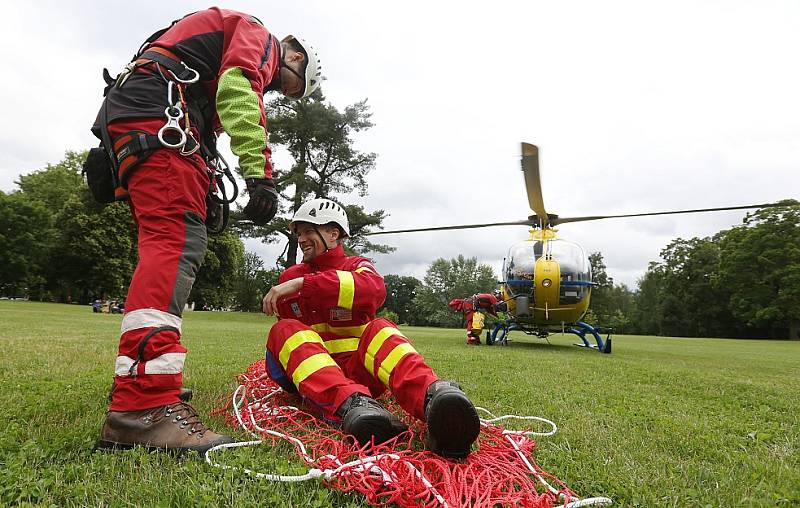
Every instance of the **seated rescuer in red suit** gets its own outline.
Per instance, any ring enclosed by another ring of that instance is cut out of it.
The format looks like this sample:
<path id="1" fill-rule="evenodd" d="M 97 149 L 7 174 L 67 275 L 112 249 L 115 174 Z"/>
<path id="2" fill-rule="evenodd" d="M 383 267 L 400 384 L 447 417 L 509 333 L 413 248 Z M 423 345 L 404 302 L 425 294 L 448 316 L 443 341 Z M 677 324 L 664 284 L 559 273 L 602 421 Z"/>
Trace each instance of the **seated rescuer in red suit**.
<path id="1" fill-rule="evenodd" d="M 266 355 L 269 376 L 287 390 L 300 393 L 303 398 L 322 412 L 324 418 L 336 424 L 362 444 L 370 442 L 381 443 L 405 431 L 407 426 L 374 399 L 389 389 L 403 409 L 416 418 L 427 422 L 426 446 L 429 450 L 446 457 L 465 458 L 479 433 L 480 422 L 474 406 L 456 383 L 440 380 L 400 330 L 389 320 L 374 316 L 387 295 L 383 279 L 369 259 L 357 256 L 345 256 L 342 243 L 350 235 L 347 215 L 340 205 L 328 199 L 314 199 L 303 204 L 294 215 L 290 228 L 296 234 L 303 253 L 303 261 L 285 270 L 263 300 L 263 311 L 269 315 L 277 314 L 279 319 L 269 332 Z"/>

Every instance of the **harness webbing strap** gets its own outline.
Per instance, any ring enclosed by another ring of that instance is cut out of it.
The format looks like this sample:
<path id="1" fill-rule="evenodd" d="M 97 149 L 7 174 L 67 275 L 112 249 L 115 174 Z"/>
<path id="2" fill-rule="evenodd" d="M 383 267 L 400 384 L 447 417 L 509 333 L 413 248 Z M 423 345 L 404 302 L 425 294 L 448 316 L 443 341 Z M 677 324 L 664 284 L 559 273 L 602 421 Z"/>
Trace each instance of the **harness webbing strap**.
<path id="1" fill-rule="evenodd" d="M 195 72 L 182 62 L 178 56 L 166 49 L 158 47 L 151 47 L 134 61 L 138 65 L 146 64 L 150 62 L 155 62 L 162 66 L 173 73 L 178 80 L 188 80 L 196 76 Z"/>
<path id="2" fill-rule="evenodd" d="M 116 161 L 118 165 L 118 170 L 119 186 L 127 190 L 127 181 L 132 170 L 143 161 L 156 149 L 163 147 L 160 142 L 157 136 L 141 131 L 129 131 L 116 138 L 114 142 L 113 149 L 116 155 Z"/>

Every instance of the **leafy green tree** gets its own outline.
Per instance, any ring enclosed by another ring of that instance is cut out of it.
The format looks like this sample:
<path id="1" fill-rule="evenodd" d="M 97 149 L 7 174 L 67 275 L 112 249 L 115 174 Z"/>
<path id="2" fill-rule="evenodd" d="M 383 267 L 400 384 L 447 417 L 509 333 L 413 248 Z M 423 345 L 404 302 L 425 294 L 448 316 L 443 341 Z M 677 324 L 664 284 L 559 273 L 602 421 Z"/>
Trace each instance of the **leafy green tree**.
<path id="1" fill-rule="evenodd" d="M 664 335 L 693 336 L 737 336 L 735 321 L 729 310 L 729 293 L 726 288 L 718 283 L 720 252 L 719 237 L 684 240 L 679 238 L 673 241 L 661 252 L 664 289 L 662 305 L 661 328 Z"/>
<path id="2" fill-rule="evenodd" d="M 56 164 L 48 164 L 44 169 L 19 177 L 17 183 L 20 187 L 19 198 L 44 210 L 48 217 L 40 216 L 32 230 L 40 239 L 35 255 L 45 258 L 36 276 L 37 282 L 29 285 L 29 294 L 36 299 L 54 298 L 63 301 L 71 298 L 86 303 L 92 295 L 121 296 L 135 264 L 135 235 L 127 205 L 121 202 L 106 207 L 93 202 L 81 172 L 86 153 L 67 151 L 63 160 Z"/>
<path id="3" fill-rule="evenodd" d="M 743 224 L 728 231 L 721 240 L 721 258 L 720 263 L 721 281 L 730 291 L 730 308 L 734 315 L 753 327 L 767 327 L 775 335 L 797 340 L 800 332 L 800 204 L 794 200 L 786 200 L 783 207 L 762 209 L 747 215 Z"/>
<path id="4" fill-rule="evenodd" d="M 287 230 L 290 218 L 303 202 L 316 197 L 332 198 L 336 195 L 346 195 L 355 191 L 362 196 L 366 195 L 368 186 L 366 176 L 375 166 L 376 154 L 362 152 L 354 148 L 353 135 L 373 127 L 371 116 L 366 100 L 347 106 L 342 112 L 327 102 L 321 92 L 317 91 L 308 98 L 298 101 L 280 97 L 265 104 L 270 121 L 270 142 L 273 147 L 285 147 L 295 162 L 287 170 L 276 166 L 273 177 L 277 188 L 287 205 L 276 219 L 266 226 L 257 227 L 242 221 L 241 213 L 234 214 L 239 229 L 247 236 L 261 238 L 267 243 L 288 242 L 286 253 L 281 261 L 287 267 L 295 264 L 298 251 L 297 239 Z M 345 245 L 351 253 L 388 252 L 393 248 L 368 241 L 364 234 L 379 228 L 386 215 L 383 210 L 368 212 L 359 206 L 346 205 L 352 235 Z"/>
<path id="5" fill-rule="evenodd" d="M 627 286 L 614 284 L 613 278 L 608 276 L 602 254 L 597 251 L 589 255 L 592 270 L 592 279 L 597 285 L 592 290 L 590 308 L 583 320 L 597 326 L 614 328 L 617 333 L 629 333 L 631 330 L 634 301 L 634 294 Z"/>
<path id="6" fill-rule="evenodd" d="M 96 204 L 87 189 L 82 189 L 79 193 L 69 198 L 56 215 L 55 222 L 58 226 L 56 242 L 49 254 L 52 260 L 59 260 L 50 264 L 50 268 L 46 273 L 50 288 L 61 301 L 71 298 L 86 304 L 93 297 L 123 297 L 135 265 L 135 241 L 129 207 L 124 203 L 116 203 L 106 206 Z"/>
<path id="7" fill-rule="evenodd" d="M 397 322 L 402 323 L 410 323 L 415 322 L 414 309 L 414 299 L 418 290 L 422 283 L 419 279 L 411 276 L 402 276 L 391 274 L 384 277 L 387 295 L 383 308 L 394 313 L 397 317 Z"/>
<path id="8" fill-rule="evenodd" d="M 82 165 L 87 155 L 86 151 L 81 152 L 67 151 L 63 160 L 55 164 L 48 164 L 41 170 L 25 175 L 21 175 L 16 182 L 27 199 L 40 203 L 53 214 L 57 213 L 70 197 L 79 196 L 85 187 L 84 178 L 82 174 Z"/>
<path id="9" fill-rule="evenodd" d="M 240 272 L 245 261 L 245 252 L 243 243 L 237 234 L 231 229 L 227 230 L 219 235 L 210 236 L 203 263 L 198 274 L 188 299 L 189 303 L 193 301 L 195 310 L 218 309 L 226 309 L 233 306 L 236 282 L 236 274 Z"/>
<path id="10" fill-rule="evenodd" d="M 256 253 L 245 252 L 244 261 L 237 272 L 233 298 L 234 302 L 233 307 L 238 310 L 249 312 L 257 312 L 261 310 L 263 297 L 270 288 L 277 283 L 279 273 L 277 269 L 265 270 L 263 266 L 263 261 Z"/>
<path id="11" fill-rule="evenodd" d="M 43 285 L 45 281 L 42 274 L 48 260 L 46 254 L 53 243 L 54 231 L 52 227 L 52 216 L 43 204 L 30 200 L 21 192 L 6 194 L 0 191 L 0 294 L 7 296 L 20 296 L 26 293 L 28 288 Z"/>
<path id="12" fill-rule="evenodd" d="M 479 264 L 476 257 L 468 258 L 461 255 L 451 260 L 440 258 L 434 261 L 428 269 L 424 278 L 424 283 L 417 291 L 414 301 L 417 317 L 421 322 L 416 324 L 426 324 L 447 327 L 459 327 L 463 320 L 463 316 L 452 311 L 447 305 L 451 299 L 467 297 L 479 292 L 489 292 L 497 286 L 497 279 L 491 267 L 485 264 Z"/>
<path id="13" fill-rule="evenodd" d="M 638 289 L 634 301 L 634 307 L 632 313 L 632 326 L 634 332 L 646 335 L 662 335 L 661 324 L 662 304 L 665 293 L 662 268 L 657 262 L 651 262 L 645 274 L 637 281 Z"/>

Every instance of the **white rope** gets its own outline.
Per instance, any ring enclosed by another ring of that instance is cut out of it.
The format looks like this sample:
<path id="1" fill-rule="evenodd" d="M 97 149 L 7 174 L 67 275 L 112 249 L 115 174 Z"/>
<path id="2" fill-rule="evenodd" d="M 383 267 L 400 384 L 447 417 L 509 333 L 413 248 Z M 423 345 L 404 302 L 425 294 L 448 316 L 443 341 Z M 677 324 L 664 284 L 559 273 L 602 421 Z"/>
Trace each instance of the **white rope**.
<path id="1" fill-rule="evenodd" d="M 402 460 L 415 475 L 428 488 L 443 507 L 448 508 L 447 502 L 422 472 L 412 464 L 402 459 L 397 454 L 381 454 L 343 463 L 335 456 L 327 455 L 321 458 L 331 460 L 337 464 L 337 468 L 321 470 L 317 468 L 310 468 L 305 475 L 283 475 L 257 472 L 249 469 L 217 463 L 211 459 L 211 453 L 220 450 L 250 446 L 257 446 L 265 442 L 261 439 L 252 441 L 221 444 L 209 449 L 205 454 L 206 463 L 224 470 L 242 470 L 244 473 L 271 481 L 288 482 L 299 482 L 322 478 L 326 479 L 358 473 L 376 474 L 381 476 L 385 484 L 392 484 L 398 479 L 375 463 L 384 457 L 394 460 Z M 507 420 L 537 421 L 550 425 L 552 429 L 546 432 L 503 430 L 503 434 L 534 477 L 562 501 L 568 501 L 565 508 L 579 508 L 589 506 L 607 506 L 613 503 L 611 499 L 604 497 L 597 497 L 581 499 L 571 495 L 568 500 L 565 495 L 550 485 L 523 453 L 516 439 L 524 440 L 528 436 L 553 436 L 557 431 L 557 424 L 547 419 L 534 416 L 506 415 L 498 417 L 485 408 L 476 406 L 476 410 L 486 413 L 490 418 L 481 418 L 481 424 L 485 425 Z M 298 438 L 260 427 L 254 418 L 254 409 L 266 411 L 273 416 L 282 416 L 286 410 L 303 412 L 295 406 L 286 406 L 266 407 L 265 401 L 282 392 L 282 388 L 276 388 L 256 401 L 248 402 L 245 407 L 252 428 L 245 424 L 240 408 L 244 405 L 247 396 L 245 385 L 241 385 L 233 392 L 232 403 L 235 416 L 240 426 L 252 435 L 261 437 L 251 429 L 291 442 L 308 464 L 314 464 L 314 460 L 308 453 L 304 444 Z"/>
<path id="2" fill-rule="evenodd" d="M 360 459 L 343 464 L 336 456 L 328 455 L 323 457 L 334 461 L 338 468 L 321 470 L 313 467 L 305 475 L 283 475 L 257 472 L 249 469 L 217 463 L 211 459 L 211 453 L 219 450 L 260 445 L 264 440 L 220 444 L 205 452 L 205 460 L 209 465 L 226 470 L 240 470 L 247 474 L 270 481 L 289 482 L 300 482 L 320 478 L 329 479 L 336 476 L 345 476 L 355 473 L 379 474 L 385 484 L 395 483 L 398 479 L 374 463 L 384 457 L 394 460 L 402 460 L 406 465 L 422 482 L 432 493 L 439 503 L 445 508 L 450 506 L 425 475 L 412 464 L 402 459 L 397 454 L 381 454 Z M 248 403 L 245 408 L 251 423 L 256 430 L 291 442 L 297 447 L 298 451 L 309 464 L 314 462 L 313 458 L 308 454 L 305 445 L 295 437 L 260 427 L 253 416 L 253 407 L 281 392 L 282 388 L 276 388 L 256 402 Z M 259 436 L 245 425 L 240 409 L 246 397 L 245 385 L 239 385 L 232 395 L 232 404 L 235 416 L 240 426 L 246 431 L 255 436 Z M 301 411 L 293 406 L 278 406 L 269 409 L 270 415 L 277 415 L 285 410 Z"/>
<path id="3" fill-rule="evenodd" d="M 546 432 L 522 431 L 504 430 L 504 433 L 519 433 L 531 436 L 541 436 L 546 437 L 551 436 L 557 433 L 557 427 L 555 423 L 547 419 L 541 417 L 531 416 L 507 415 L 496 417 L 495 415 L 485 408 L 476 406 L 476 410 L 484 412 L 491 417 L 487 419 L 480 419 L 484 423 L 494 423 L 506 420 L 512 419 L 530 421 L 537 421 L 551 425 L 551 430 Z"/>

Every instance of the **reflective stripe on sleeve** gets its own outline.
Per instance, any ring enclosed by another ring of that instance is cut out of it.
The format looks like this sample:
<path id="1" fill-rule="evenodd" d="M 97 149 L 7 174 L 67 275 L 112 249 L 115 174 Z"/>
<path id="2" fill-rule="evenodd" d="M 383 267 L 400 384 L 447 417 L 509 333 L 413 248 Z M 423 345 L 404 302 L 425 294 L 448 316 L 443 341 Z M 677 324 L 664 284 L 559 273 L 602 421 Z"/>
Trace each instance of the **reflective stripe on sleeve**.
<path id="1" fill-rule="evenodd" d="M 346 338 L 344 339 L 337 339 L 325 341 L 323 343 L 329 353 L 333 354 L 347 352 L 357 351 L 360 338 Z"/>
<path id="2" fill-rule="evenodd" d="M 151 308 L 144 308 L 135 310 L 124 314 L 121 326 L 121 333 L 125 333 L 132 330 L 147 328 L 153 328 L 163 326 L 171 326 L 177 328 L 180 334 L 182 320 L 181 317 L 166 312 Z"/>
<path id="3" fill-rule="evenodd" d="M 339 293 L 337 306 L 343 308 L 351 310 L 353 305 L 355 286 L 353 275 L 350 271 L 346 271 L 336 270 L 339 280 Z"/>
<path id="4" fill-rule="evenodd" d="M 284 344 L 279 354 L 279 360 L 284 369 L 288 369 L 288 361 L 291 354 L 298 347 L 305 343 L 314 342 L 322 344 L 323 342 L 320 336 L 316 332 L 309 330 L 302 330 L 290 336 Z"/>
<path id="5" fill-rule="evenodd" d="M 367 272 L 371 273 L 375 273 L 373 270 L 368 267 L 361 267 L 354 270 L 357 273 Z"/>
<path id="6" fill-rule="evenodd" d="M 374 365 L 375 357 L 380 348 L 387 339 L 392 335 L 397 335 L 405 337 L 396 327 L 384 327 L 371 340 L 367 349 L 364 360 L 364 364 L 367 370 L 370 374 L 374 374 L 375 369 Z"/>
<path id="7" fill-rule="evenodd" d="M 323 368 L 330 366 L 338 366 L 327 353 L 321 353 L 311 356 L 300 363 L 292 374 L 292 380 L 295 386 L 299 386 L 300 383 L 315 372 Z"/>
<path id="8" fill-rule="evenodd" d="M 396 346 L 383 361 L 379 366 L 378 377 L 383 384 L 387 387 L 389 387 L 389 379 L 393 370 L 402 358 L 409 353 L 418 353 L 410 343 L 404 343 Z"/>

